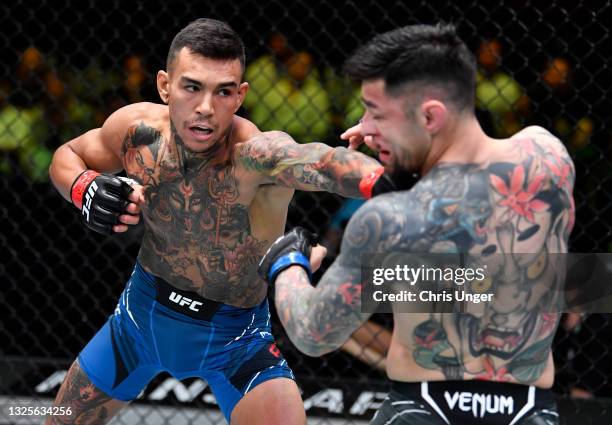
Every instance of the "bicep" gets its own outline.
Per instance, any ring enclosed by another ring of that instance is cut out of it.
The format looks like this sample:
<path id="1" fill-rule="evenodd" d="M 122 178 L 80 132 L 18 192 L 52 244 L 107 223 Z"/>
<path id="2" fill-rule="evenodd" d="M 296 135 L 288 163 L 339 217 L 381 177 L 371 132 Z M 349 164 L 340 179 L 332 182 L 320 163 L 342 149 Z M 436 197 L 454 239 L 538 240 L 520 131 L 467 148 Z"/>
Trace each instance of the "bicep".
<path id="1" fill-rule="evenodd" d="M 101 172 L 106 172 L 113 173 L 121 170 L 121 163 L 117 156 L 104 144 L 100 135 L 101 129 L 95 129 L 89 131 L 78 137 L 69 141 L 61 146 L 55 151 L 49 170 L 49 175 L 53 183 L 60 193 L 65 199 L 70 200 L 70 191 L 73 183 L 77 177 L 86 169 L 92 169 Z"/>
<path id="2" fill-rule="evenodd" d="M 248 142 L 243 145 L 240 151 L 242 161 L 249 167 L 271 177 L 279 175 L 288 168 L 300 164 L 311 162 L 315 157 L 309 148 L 323 144 L 318 143 L 314 143 L 306 145 L 299 145 L 289 134 L 279 131 L 268 131 L 252 136 Z"/>
<path id="3" fill-rule="evenodd" d="M 322 185 L 320 172 L 327 159 L 333 155 L 334 149 L 323 143 L 314 142 L 306 144 L 298 144 L 289 134 L 279 131 L 268 131 L 254 136 L 239 149 L 240 160 L 246 169 L 258 172 L 266 182 L 278 184 L 288 187 L 306 190 L 316 190 Z"/>
<path id="4" fill-rule="evenodd" d="M 119 151 L 115 146 L 114 141 L 109 139 L 105 133 L 103 128 L 97 128 L 89 131 L 67 143 L 65 147 L 71 151 L 82 160 L 86 168 L 102 172 L 115 173 L 123 169 L 122 163 L 119 155 Z"/>
<path id="5" fill-rule="evenodd" d="M 147 111 L 146 104 L 131 104 L 116 111 L 108 117 L 101 128 L 92 130 L 68 142 L 68 146 L 83 160 L 88 168 L 103 172 L 115 173 L 123 170 L 122 155 L 123 145 L 129 129 L 137 123 L 142 121 L 147 115 Z"/>
<path id="6" fill-rule="evenodd" d="M 335 261 L 326 272 L 317 286 L 322 298 L 334 301 L 329 311 L 334 311 L 337 322 L 344 324 L 346 335 L 351 333 L 366 320 L 372 313 L 364 312 L 361 303 L 361 294 L 364 282 L 362 280 L 362 268 L 368 258 L 384 249 L 393 249 L 389 242 L 396 239 L 392 236 L 398 234 L 401 223 L 395 218 L 392 206 L 385 202 L 370 201 L 363 205 L 351 218 L 343 236 L 340 253 Z"/>

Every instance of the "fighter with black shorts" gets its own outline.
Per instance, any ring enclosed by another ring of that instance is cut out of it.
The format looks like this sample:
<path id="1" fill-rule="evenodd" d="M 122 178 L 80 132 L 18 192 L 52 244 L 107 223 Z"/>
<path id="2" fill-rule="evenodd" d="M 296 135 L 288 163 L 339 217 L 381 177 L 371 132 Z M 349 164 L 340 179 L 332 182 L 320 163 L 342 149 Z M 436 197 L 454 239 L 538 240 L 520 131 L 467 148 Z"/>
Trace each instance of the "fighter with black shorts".
<path id="1" fill-rule="evenodd" d="M 375 255 L 418 254 L 424 258 L 437 253 L 452 254 L 468 262 L 473 258 L 492 260 L 485 276 L 471 290 L 494 295 L 490 301 L 472 305 L 473 309 L 440 311 L 443 302 L 434 301 L 432 312 L 400 312 L 399 304 L 393 304 L 394 329 L 385 367 L 392 390 L 371 423 L 378 424 L 556 424 L 559 420 L 550 390 L 555 375 L 550 346 L 560 317 L 550 306 L 555 304 L 556 286 L 563 283 L 564 271 L 556 266 L 557 254 L 567 252 L 568 239 L 574 223 L 573 185 L 575 176 L 573 163 L 562 143 L 543 127 L 527 127 L 505 140 L 492 139 L 483 132 L 474 114 L 476 70 L 475 59 L 451 25 L 414 25 L 381 34 L 356 51 L 344 67 L 349 75 L 362 82 L 362 99 L 366 109 L 362 122 L 345 135 L 355 145 L 361 136 L 378 154 L 388 172 L 406 171 L 420 173 L 421 179 L 409 190 L 386 193 L 367 201 L 351 218 L 344 235 L 340 254 L 315 287 L 310 282 L 310 268 L 319 264 L 325 249 L 313 246 L 308 233 L 297 228 L 276 242 L 260 262 L 260 271 L 275 287 L 277 309 L 290 338 L 300 350 L 315 357 L 336 349 L 372 314 L 362 310 L 362 262 Z"/>

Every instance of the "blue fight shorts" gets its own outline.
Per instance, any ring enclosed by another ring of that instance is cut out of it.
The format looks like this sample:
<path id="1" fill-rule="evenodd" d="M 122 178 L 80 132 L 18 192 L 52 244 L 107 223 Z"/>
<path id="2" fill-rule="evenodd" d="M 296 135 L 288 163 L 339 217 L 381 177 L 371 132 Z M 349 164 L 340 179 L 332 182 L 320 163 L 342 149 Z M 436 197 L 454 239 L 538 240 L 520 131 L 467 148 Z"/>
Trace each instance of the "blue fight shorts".
<path id="1" fill-rule="evenodd" d="M 79 355 L 79 363 L 93 384 L 113 398 L 124 401 L 133 400 L 158 373 L 165 371 L 177 378 L 198 377 L 208 382 L 224 415 L 229 422 L 232 410 L 244 395 L 260 383 L 279 377 L 295 378 L 274 342 L 270 325 L 270 317 L 267 300 L 255 308 L 238 308 L 203 298 L 192 292 L 178 290 L 164 281 L 148 273 L 137 263 L 113 314 Z"/>

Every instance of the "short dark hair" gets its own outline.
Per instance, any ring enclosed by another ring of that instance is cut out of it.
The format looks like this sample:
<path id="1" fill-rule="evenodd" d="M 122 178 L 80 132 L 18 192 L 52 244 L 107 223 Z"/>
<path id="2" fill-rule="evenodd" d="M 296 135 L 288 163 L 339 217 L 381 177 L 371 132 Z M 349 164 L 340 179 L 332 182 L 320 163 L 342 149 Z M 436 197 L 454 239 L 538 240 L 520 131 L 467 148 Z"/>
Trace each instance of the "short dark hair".
<path id="1" fill-rule="evenodd" d="M 410 25 L 378 35 L 355 52 L 344 64 L 344 72 L 353 79 L 360 81 L 375 79 L 384 79 L 387 91 L 392 95 L 408 83 L 415 82 L 443 87 L 449 95 L 449 100 L 455 103 L 459 110 L 467 108 L 474 109 L 476 74 L 476 60 L 465 44 L 458 36 L 454 26 L 446 24 L 436 25 Z"/>
<path id="2" fill-rule="evenodd" d="M 175 36 L 170 46 L 167 58 L 167 67 L 168 69 L 182 48 L 186 47 L 192 52 L 209 58 L 218 59 L 239 59 L 243 70 L 245 66 L 245 51 L 243 42 L 237 33 L 225 22 L 207 18 L 200 18 L 190 23 Z"/>

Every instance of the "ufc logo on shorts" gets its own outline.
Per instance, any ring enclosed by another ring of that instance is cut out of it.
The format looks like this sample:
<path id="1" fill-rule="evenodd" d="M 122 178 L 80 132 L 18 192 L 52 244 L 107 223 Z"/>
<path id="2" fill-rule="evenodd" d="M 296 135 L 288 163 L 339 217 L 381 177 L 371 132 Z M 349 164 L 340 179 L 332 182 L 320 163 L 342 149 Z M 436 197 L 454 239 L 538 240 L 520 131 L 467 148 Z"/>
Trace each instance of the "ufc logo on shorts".
<path id="1" fill-rule="evenodd" d="M 89 213 L 92 201 L 95 194 L 98 189 L 98 187 L 94 180 L 88 189 L 87 193 L 85 195 L 85 201 L 82 208 L 82 213 L 86 218 L 86 219 L 89 223 Z"/>
<path id="2" fill-rule="evenodd" d="M 199 305 L 200 307 L 203 303 L 183 296 L 174 292 L 172 292 L 169 297 L 169 300 L 177 304 L 182 307 L 183 306 L 189 306 L 188 309 L 196 312 L 200 311 Z"/>

